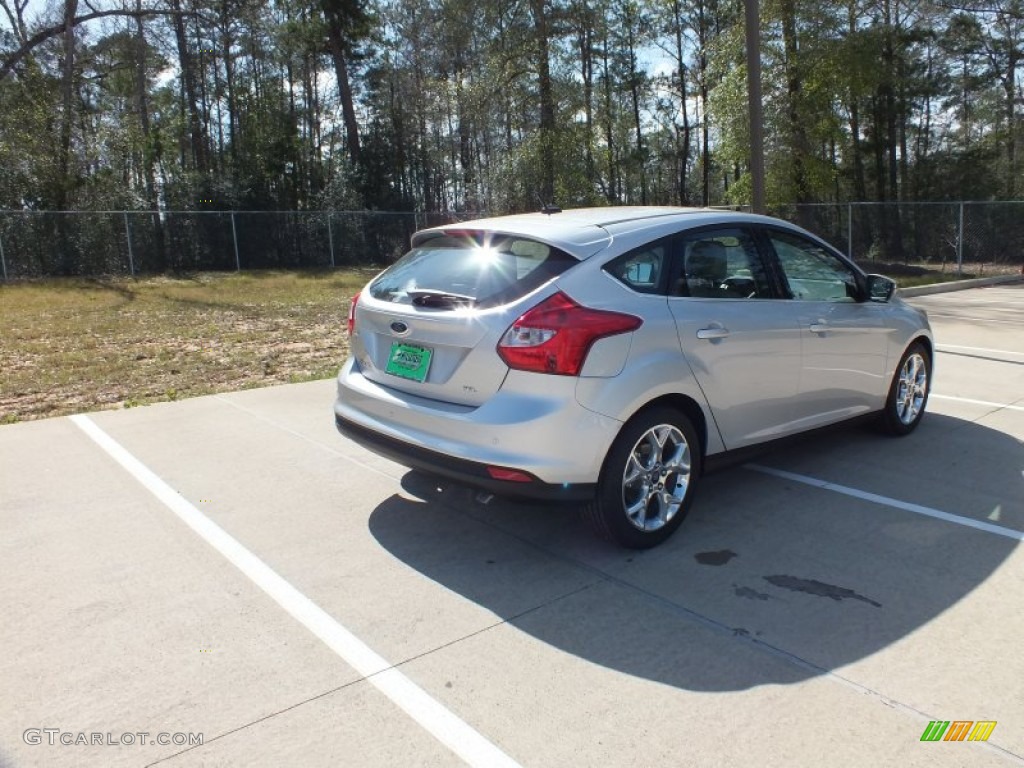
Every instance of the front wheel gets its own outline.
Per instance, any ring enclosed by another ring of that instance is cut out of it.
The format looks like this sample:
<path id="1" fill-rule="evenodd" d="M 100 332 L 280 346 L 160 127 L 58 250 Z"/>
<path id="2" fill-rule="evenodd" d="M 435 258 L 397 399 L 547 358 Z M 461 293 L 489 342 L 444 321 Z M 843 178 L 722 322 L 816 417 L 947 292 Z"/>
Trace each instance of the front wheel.
<path id="1" fill-rule="evenodd" d="M 640 413 L 625 425 L 613 444 L 603 465 L 595 499 L 586 509 L 588 518 L 598 534 L 628 548 L 645 549 L 658 545 L 669 537 L 679 526 L 687 514 L 700 470 L 701 452 L 696 432 L 688 418 L 678 410 L 667 407 L 656 407 Z"/>
<path id="2" fill-rule="evenodd" d="M 931 383 L 931 361 L 929 353 L 922 343 L 916 341 L 906 351 L 900 361 L 890 387 L 881 421 L 882 428 L 891 435 L 901 436 L 908 434 L 916 428 L 924 414 Z"/>

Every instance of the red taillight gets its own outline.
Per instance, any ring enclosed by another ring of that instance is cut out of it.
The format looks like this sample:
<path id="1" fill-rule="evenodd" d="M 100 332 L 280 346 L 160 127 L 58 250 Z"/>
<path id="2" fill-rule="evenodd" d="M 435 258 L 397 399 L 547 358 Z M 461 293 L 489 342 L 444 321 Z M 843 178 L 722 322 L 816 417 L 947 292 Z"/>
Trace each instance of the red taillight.
<path id="1" fill-rule="evenodd" d="M 512 482 L 527 483 L 533 482 L 534 478 L 530 475 L 522 471 L 493 466 L 487 466 L 487 471 L 493 479 Z"/>
<path id="2" fill-rule="evenodd" d="M 355 316 L 356 306 L 361 292 L 354 295 L 350 303 L 350 306 L 348 311 L 347 326 L 348 335 L 350 336 L 354 333 L 355 323 Z"/>
<path id="3" fill-rule="evenodd" d="M 642 320 L 632 315 L 583 307 L 560 291 L 526 312 L 507 330 L 497 348 L 498 353 L 510 368 L 536 372 L 575 376 L 579 374 L 590 348 L 598 339 L 635 330 L 642 325 Z"/>

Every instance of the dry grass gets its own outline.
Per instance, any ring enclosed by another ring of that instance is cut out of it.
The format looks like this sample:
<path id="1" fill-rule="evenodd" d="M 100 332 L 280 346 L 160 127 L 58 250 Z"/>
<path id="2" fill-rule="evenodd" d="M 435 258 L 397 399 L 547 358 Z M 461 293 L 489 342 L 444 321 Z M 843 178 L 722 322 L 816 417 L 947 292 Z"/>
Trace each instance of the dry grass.
<path id="1" fill-rule="evenodd" d="M 957 274 L 956 263 L 936 264 L 899 264 L 858 260 L 858 264 L 866 271 L 884 274 L 896 280 L 900 287 L 914 287 L 944 282 L 1002 275 L 1024 275 L 1024 268 L 1018 264 L 963 263 L 961 274 Z"/>
<path id="2" fill-rule="evenodd" d="M 175 277 L 88 279 L 57 279 L 0 285 L 0 424 L 106 408 L 124 408 L 204 394 L 333 376 L 348 352 L 345 323 L 350 298 L 377 271 L 373 269 L 312 272 L 201 273 L 184 279 Z M 892 274 L 904 287 L 955 278 L 953 274 L 922 268 L 923 274 Z M 994 273 L 972 266 L 969 275 Z"/>
<path id="3" fill-rule="evenodd" d="M 366 269 L 317 272 L 202 273 L 186 278 L 53 279 L 0 286 L 0 424 L 105 408 L 129 407 L 199 395 L 279 383 L 305 381 L 333 376 L 347 354 L 345 323 L 350 298 L 377 270 Z"/>

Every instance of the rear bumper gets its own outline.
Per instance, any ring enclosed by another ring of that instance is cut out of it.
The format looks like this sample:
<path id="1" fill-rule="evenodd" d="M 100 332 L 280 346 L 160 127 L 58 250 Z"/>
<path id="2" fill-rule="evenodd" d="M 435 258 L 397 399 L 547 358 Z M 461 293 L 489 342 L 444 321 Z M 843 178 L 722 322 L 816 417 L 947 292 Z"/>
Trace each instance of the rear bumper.
<path id="1" fill-rule="evenodd" d="M 622 424 L 582 407 L 575 399 L 576 379 L 510 371 L 499 391 L 480 406 L 465 406 L 432 400 L 382 385 L 365 377 L 355 360 L 350 359 L 339 372 L 334 410 L 337 428 L 356 442 L 395 461 L 502 495 L 543 499 L 583 499 L 592 498 L 604 458 Z M 529 483 L 495 479 L 487 472 L 488 467 L 516 470 L 536 479 Z"/>
<path id="2" fill-rule="evenodd" d="M 404 442 L 378 432 L 336 415 L 336 426 L 339 432 L 367 449 L 403 465 L 508 498 L 520 498 L 551 501 L 571 501 L 580 502 L 592 499 L 595 493 L 595 485 L 591 483 L 564 484 L 558 485 L 544 482 L 534 476 L 531 482 L 516 482 L 493 479 L 487 470 L 487 465 L 450 456 Z"/>

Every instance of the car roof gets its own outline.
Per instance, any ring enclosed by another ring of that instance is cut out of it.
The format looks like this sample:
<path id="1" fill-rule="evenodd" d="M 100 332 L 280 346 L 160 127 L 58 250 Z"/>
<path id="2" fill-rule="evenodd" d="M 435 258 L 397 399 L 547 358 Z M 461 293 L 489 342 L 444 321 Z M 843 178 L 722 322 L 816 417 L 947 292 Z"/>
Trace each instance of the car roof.
<path id="1" fill-rule="evenodd" d="M 692 226 L 738 221 L 782 223 L 774 219 L 723 209 L 659 206 L 610 206 L 573 209 L 550 213 L 539 212 L 487 218 L 450 224 L 419 231 L 412 238 L 413 245 L 418 246 L 435 236 L 481 232 L 490 232 L 529 237 L 563 249 L 580 258 L 586 258 L 607 246 L 618 234 L 685 224 Z"/>

